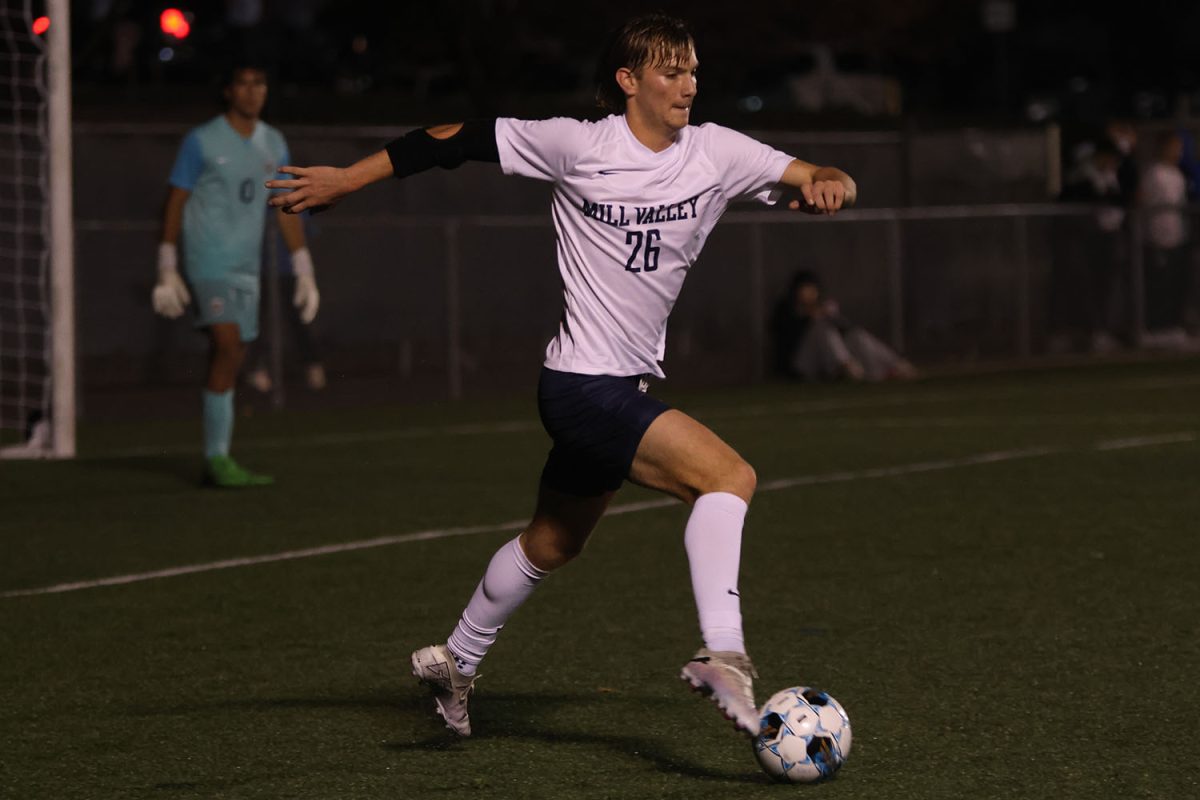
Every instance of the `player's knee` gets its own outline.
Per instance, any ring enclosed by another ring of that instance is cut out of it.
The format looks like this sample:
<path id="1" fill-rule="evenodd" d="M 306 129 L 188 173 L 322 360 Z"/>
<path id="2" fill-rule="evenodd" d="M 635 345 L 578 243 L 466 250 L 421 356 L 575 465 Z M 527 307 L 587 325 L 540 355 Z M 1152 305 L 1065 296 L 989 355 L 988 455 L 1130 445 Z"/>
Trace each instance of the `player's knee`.
<path id="1" fill-rule="evenodd" d="M 739 457 L 725 462 L 716 467 L 702 480 L 697 482 L 697 485 L 688 487 L 688 493 L 681 498 L 693 503 L 701 495 L 716 492 L 732 493 L 749 503 L 757 487 L 757 477 L 755 471 L 751 465 Z"/>
<path id="2" fill-rule="evenodd" d="M 555 571 L 570 562 L 582 551 L 582 547 L 543 546 L 534 549 L 527 553 L 529 560 L 537 569 L 547 572 Z"/>
<path id="3" fill-rule="evenodd" d="M 563 566 L 578 556 L 582 551 L 586 540 L 556 531 L 543 530 L 534 525 L 522 536 L 522 546 L 530 562 L 540 570 L 553 571 Z"/>
<path id="4" fill-rule="evenodd" d="M 584 541 L 571 537 L 562 537 L 554 542 L 554 553 L 559 566 L 564 565 L 579 556 L 582 552 L 584 548 Z"/>
<path id="5" fill-rule="evenodd" d="M 757 478 L 756 471 L 746 460 L 739 459 L 730 469 L 726 479 L 729 485 L 728 491 L 749 502 L 757 487 Z"/>

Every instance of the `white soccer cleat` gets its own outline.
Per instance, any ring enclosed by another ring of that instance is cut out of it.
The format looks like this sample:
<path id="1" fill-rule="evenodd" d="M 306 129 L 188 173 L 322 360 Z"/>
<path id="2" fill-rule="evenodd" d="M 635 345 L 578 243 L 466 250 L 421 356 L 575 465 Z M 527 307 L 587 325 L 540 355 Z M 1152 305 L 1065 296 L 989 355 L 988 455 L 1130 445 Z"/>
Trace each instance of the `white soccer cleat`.
<path id="1" fill-rule="evenodd" d="M 753 680 L 757 675 L 748 655 L 731 651 L 710 651 L 706 648 L 701 648 L 693 659 L 684 666 L 680 675 L 681 679 L 689 683 L 692 688 L 713 701 L 740 732 L 753 736 L 759 733 L 759 719 L 753 693 Z"/>
<path id="2" fill-rule="evenodd" d="M 471 730 L 468 709 L 468 702 L 478 675 L 469 678 L 459 673 L 452 656 L 444 645 L 431 645 L 413 652 L 411 659 L 413 675 L 431 690 L 437 706 L 437 712 L 444 720 L 448 729 L 461 736 L 466 737 L 471 735 Z"/>

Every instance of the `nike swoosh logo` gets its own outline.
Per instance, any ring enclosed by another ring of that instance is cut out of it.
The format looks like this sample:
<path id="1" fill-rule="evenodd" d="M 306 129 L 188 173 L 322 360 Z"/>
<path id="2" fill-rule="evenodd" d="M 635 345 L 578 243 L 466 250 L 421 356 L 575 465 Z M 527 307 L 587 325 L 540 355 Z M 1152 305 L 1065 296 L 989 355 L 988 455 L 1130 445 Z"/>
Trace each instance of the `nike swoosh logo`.
<path id="1" fill-rule="evenodd" d="M 740 598 L 740 594 L 736 591 L 728 588 L 727 593 L 729 594 Z"/>

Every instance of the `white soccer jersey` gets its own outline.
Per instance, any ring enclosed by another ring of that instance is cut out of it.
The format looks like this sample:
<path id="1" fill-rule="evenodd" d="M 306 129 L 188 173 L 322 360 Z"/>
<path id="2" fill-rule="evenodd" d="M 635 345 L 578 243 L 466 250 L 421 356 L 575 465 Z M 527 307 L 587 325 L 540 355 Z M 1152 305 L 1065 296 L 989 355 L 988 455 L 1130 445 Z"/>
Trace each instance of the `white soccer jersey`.
<path id="1" fill-rule="evenodd" d="M 565 372 L 621 376 L 648 374 L 664 377 L 659 363 L 665 354 L 666 323 L 687 273 L 729 202 L 753 197 L 772 204 L 778 198 L 773 190 L 793 158 L 737 132 L 714 124 L 685 127 L 669 148 L 657 154 L 636 140 L 623 115 L 613 115 L 595 123 L 563 118 L 535 121 L 502 118 L 496 122 L 496 138 L 503 172 L 554 182 L 552 213 L 556 233 L 558 262 L 564 286 L 564 309 L 558 334 L 547 347 L 545 367 Z"/>

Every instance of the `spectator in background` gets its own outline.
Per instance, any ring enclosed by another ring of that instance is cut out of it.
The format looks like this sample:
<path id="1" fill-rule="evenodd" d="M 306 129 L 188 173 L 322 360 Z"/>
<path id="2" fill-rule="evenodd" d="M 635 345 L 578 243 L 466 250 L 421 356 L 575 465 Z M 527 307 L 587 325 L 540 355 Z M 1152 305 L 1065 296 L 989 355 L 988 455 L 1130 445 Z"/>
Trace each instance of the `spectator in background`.
<path id="1" fill-rule="evenodd" d="M 1186 200 L 1186 178 L 1179 165 L 1183 155 L 1183 139 L 1176 131 L 1161 133 L 1155 144 L 1155 159 L 1142 176 L 1140 195 L 1144 210 L 1146 254 L 1145 261 L 1145 310 L 1146 344 L 1157 347 L 1179 348 L 1188 342 L 1182 326 L 1189 283 L 1188 231 L 1183 211 Z"/>
<path id="2" fill-rule="evenodd" d="M 1200 156 L 1195 135 L 1186 130 L 1181 130 L 1180 135 L 1182 143 L 1182 156 L 1179 166 L 1186 179 L 1186 195 L 1188 200 L 1192 202 L 1200 200 Z"/>
<path id="3" fill-rule="evenodd" d="M 857 381 L 879 381 L 887 379 L 911 379 L 917 376 L 913 366 L 868 332 L 842 316 L 836 302 L 823 296 L 819 278 L 811 271 L 801 270 L 794 275 L 787 293 L 778 303 L 770 321 L 774 371 L 779 376 L 815 382 L 845 379 Z"/>
<path id="4" fill-rule="evenodd" d="M 1186 185 L 1186 198 L 1190 205 L 1200 202 L 1200 148 L 1195 135 L 1190 130 L 1180 130 L 1183 154 L 1179 166 L 1185 177 Z M 1185 300 L 1183 323 L 1186 331 L 1193 337 L 1200 336 L 1200 265 L 1197 261 L 1195 250 L 1190 249 L 1185 269 L 1189 284 L 1189 290 Z"/>
<path id="5" fill-rule="evenodd" d="M 1103 353 L 1116 349 L 1118 343 L 1112 334 L 1117 326 L 1115 308 L 1123 241 L 1121 233 L 1126 221 L 1126 187 L 1122 187 L 1120 176 L 1121 164 L 1130 162 L 1109 140 L 1102 139 L 1086 149 L 1080 161 L 1067 177 L 1060 199 L 1066 202 L 1091 204 L 1097 208 L 1091 221 L 1068 218 L 1063 223 L 1073 227 L 1055 240 L 1062 245 L 1055 260 L 1051 283 L 1051 326 L 1057 332 L 1051 344 L 1051 351 L 1066 351 L 1074 348 L 1070 340 L 1073 332 L 1081 332 L 1089 336 L 1092 352 Z"/>
<path id="6" fill-rule="evenodd" d="M 1116 155 L 1116 173 L 1122 204 L 1128 209 L 1133 207 L 1136 201 L 1140 177 L 1136 157 L 1137 135 L 1136 130 L 1132 124 L 1123 120 L 1111 119 L 1106 124 L 1104 136 L 1100 140 L 1101 146 L 1108 145 Z"/>

